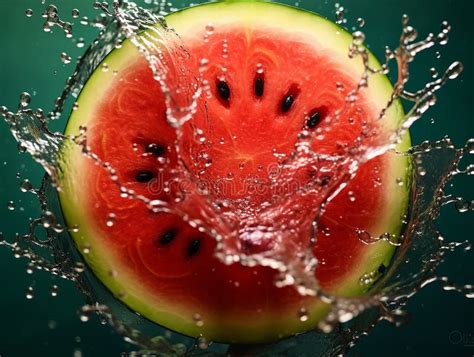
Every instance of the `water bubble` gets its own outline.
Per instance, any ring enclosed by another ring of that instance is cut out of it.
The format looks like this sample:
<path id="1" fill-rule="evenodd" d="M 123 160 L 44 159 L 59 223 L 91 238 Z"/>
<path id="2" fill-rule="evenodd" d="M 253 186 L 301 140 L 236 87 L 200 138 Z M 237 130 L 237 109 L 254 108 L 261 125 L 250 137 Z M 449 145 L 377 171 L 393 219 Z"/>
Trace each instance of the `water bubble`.
<path id="1" fill-rule="evenodd" d="M 31 9 L 27 9 L 25 10 L 25 14 L 27 17 L 31 17 L 33 14 L 33 10 Z"/>
<path id="2" fill-rule="evenodd" d="M 365 21 L 364 19 L 359 17 L 357 20 L 357 23 L 359 27 L 363 27 L 365 25 Z"/>
<path id="3" fill-rule="evenodd" d="M 75 9 L 72 10 L 71 14 L 73 18 L 75 18 L 79 17 L 80 13 L 80 11 L 79 10 L 75 8 Z"/>
<path id="4" fill-rule="evenodd" d="M 13 201 L 9 201 L 7 204 L 7 209 L 11 211 L 14 211 L 16 207 L 14 202 Z"/>
<path id="5" fill-rule="evenodd" d="M 107 63 L 103 63 L 101 66 L 102 71 L 104 72 L 108 72 L 109 68 L 108 64 Z"/>

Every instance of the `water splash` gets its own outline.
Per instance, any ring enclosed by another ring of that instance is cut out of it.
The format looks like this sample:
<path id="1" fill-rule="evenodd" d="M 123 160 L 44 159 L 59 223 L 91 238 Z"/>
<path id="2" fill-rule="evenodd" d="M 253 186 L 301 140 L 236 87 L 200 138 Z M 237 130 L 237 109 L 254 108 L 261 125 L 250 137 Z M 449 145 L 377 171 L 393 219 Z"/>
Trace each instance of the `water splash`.
<path id="1" fill-rule="evenodd" d="M 458 247 L 469 247 L 465 244 L 446 243 L 434 226 L 440 207 L 447 204 L 454 204 L 460 213 L 472 210 L 472 201 L 444 194 L 445 184 L 456 175 L 472 175 L 472 166 L 463 170 L 459 168 L 460 158 L 473 153 L 472 139 L 462 149 L 456 149 L 448 138 L 435 143 L 423 143 L 404 154 L 413 158 L 415 169 L 413 201 L 413 209 L 407 221 L 408 226 L 403 238 L 384 234 L 373 238 L 369 232 L 359 231 L 359 237 L 365 244 L 372 244 L 383 239 L 400 248 L 400 252 L 388 272 L 368 272 L 360 279 L 363 284 L 377 284 L 372 294 L 362 298 L 346 299 L 321 291 L 313 273 L 317 263 L 308 251 L 314 242 L 307 242 L 296 248 L 307 255 L 297 264 L 283 253 L 292 247 L 282 244 L 280 252 L 273 250 L 271 257 L 264 254 L 245 254 L 236 243 L 232 207 L 225 209 L 211 205 L 201 190 L 197 190 L 208 215 L 216 222 L 218 214 L 224 212 L 229 220 L 220 224 L 221 231 L 217 231 L 190 217 L 187 221 L 202 227 L 222 243 L 216 254 L 226 263 L 259 264 L 281 268 L 282 279 L 277 283 L 297 285 L 301 293 L 317 296 L 333 306 L 333 310 L 319 327 L 329 334 L 340 321 L 344 323 L 377 306 L 382 312 L 381 316 L 371 320 L 384 319 L 397 322 L 406 301 L 422 287 L 437 280 L 447 290 L 455 289 L 472 298 L 472 285 L 457 286 L 444 277 L 436 277 L 435 270 L 446 253 Z M 168 79 L 170 71 L 186 69 L 187 53 L 176 34 L 166 26 L 163 18 L 132 3 L 114 1 L 111 7 L 104 3 L 95 3 L 95 7 L 103 11 L 99 28 L 107 28 L 86 52 L 78 64 L 54 110 L 46 116 L 41 109 L 35 111 L 29 108 L 31 98 L 28 93 L 22 93 L 18 109 L 15 113 L 2 106 L 1 111 L 21 149 L 28 152 L 45 168 L 54 186 L 57 182 L 59 153 L 63 145 L 78 145 L 84 148 L 89 158 L 103 165 L 113 179 L 116 171 L 91 152 L 87 151 L 87 127 L 78 137 L 68 138 L 48 130 L 48 118 L 58 119 L 63 110 L 63 104 L 71 96 L 76 97 L 91 73 L 113 47 L 120 47 L 126 37 L 142 52 L 166 96 L 168 121 L 175 126 L 179 136 L 185 123 L 193 119 L 201 93 L 199 82 L 189 81 L 190 73 L 182 73 L 181 81 L 170 86 Z M 380 120 L 397 99 L 402 98 L 413 103 L 403 123 L 390 131 L 391 137 L 366 140 L 351 160 L 346 157 L 324 157 L 307 146 L 312 134 L 306 131 L 301 132 L 292 157 L 282 160 L 276 185 L 291 179 L 298 169 L 313 164 L 317 160 L 333 171 L 335 167 L 342 167 L 341 176 L 323 189 L 308 187 L 317 210 L 353 176 L 360 164 L 394 148 L 400 141 L 407 129 L 427 111 L 436 101 L 435 93 L 448 81 L 457 77 L 462 71 L 462 64 L 455 62 L 440 76 L 436 76 L 423 88 L 415 92 L 405 90 L 409 77 L 409 65 L 418 53 L 438 44 L 445 45 L 450 28 L 445 22 L 440 33 L 416 42 L 416 30 L 408 24 L 408 17 L 404 17 L 400 46 L 394 50 L 386 49 L 386 62 L 380 70 L 371 68 L 367 51 L 363 45 L 365 37 L 361 31 L 354 32 L 354 40 L 349 52 L 350 57 L 361 57 L 365 65 L 365 71 L 357 87 L 347 93 L 347 106 L 357 102 L 359 93 L 368 85 L 370 76 L 380 73 L 388 73 L 388 62 L 396 60 L 398 68 L 398 79 L 392 96 L 386 107 L 380 114 Z M 31 223 L 29 235 L 15 237 L 13 242 L 2 240 L 1 244 L 11 248 L 16 256 L 29 258 L 33 267 L 38 267 L 77 282 L 85 270 L 83 266 L 71 265 L 70 257 L 64 255 L 66 242 L 57 242 L 56 236 L 65 229 L 49 208 L 46 192 L 49 183 L 45 180 L 41 189 L 35 189 L 25 180 L 21 189 L 37 194 L 43 207 L 43 216 Z M 96 297 L 90 294 L 87 281 L 82 286 L 92 303 L 81 310 L 81 320 L 86 321 L 90 313 L 97 312 L 131 341 L 150 350 L 182 354 L 186 347 L 169 345 L 165 339 L 151 340 L 130 329 L 115 317 L 108 307 L 96 304 Z M 256 220 L 253 211 L 246 218 L 246 226 L 239 228 L 240 236 L 266 234 L 277 213 L 262 208 Z M 184 217 L 189 214 L 190 207 L 153 201 L 125 189 L 126 194 L 147 204 L 151 210 L 176 212 Z M 45 32 L 56 26 L 62 27 L 67 36 L 73 34 L 71 25 L 59 19 L 57 8 L 51 5 L 45 11 Z M 52 248 L 59 263 L 49 263 L 31 249 L 31 244 Z M 45 240 L 38 240 L 37 227 L 43 227 L 48 235 Z M 293 221 L 286 233 L 294 234 L 301 221 Z M 171 53 L 163 54 L 157 43 L 167 43 Z M 338 23 L 344 23 L 344 9 L 338 5 Z M 353 341 L 357 335 L 350 334 L 342 347 Z M 263 223 L 264 229 L 253 229 L 257 223 Z M 207 342 L 201 339 L 198 345 L 207 348 Z M 295 203 L 285 198 L 281 205 Z M 27 290 L 27 298 L 33 295 L 33 290 Z M 300 311 L 300 318 L 306 319 L 306 313 Z M 188 168 L 186 178 L 193 177 Z M 306 190 L 291 194 L 308 194 Z M 108 220 L 113 225 L 114 218 L 109 215 Z M 175 95 L 184 91 L 189 96 Z M 144 29 L 148 30 L 144 36 L 139 33 Z M 165 62 L 170 57 L 176 62 Z M 160 4 L 160 14 L 165 12 Z M 280 240 L 287 243 L 282 234 Z"/>

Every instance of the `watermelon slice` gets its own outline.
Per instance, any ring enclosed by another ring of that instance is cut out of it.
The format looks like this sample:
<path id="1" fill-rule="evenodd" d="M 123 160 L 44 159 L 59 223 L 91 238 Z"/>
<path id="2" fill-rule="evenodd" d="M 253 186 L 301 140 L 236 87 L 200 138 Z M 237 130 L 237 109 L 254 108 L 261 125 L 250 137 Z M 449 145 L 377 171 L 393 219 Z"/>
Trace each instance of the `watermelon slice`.
<path id="1" fill-rule="evenodd" d="M 347 58 L 352 36 L 333 23 L 315 14 L 278 4 L 252 1 L 227 1 L 193 7 L 167 16 L 165 21 L 178 33 L 189 53 L 188 67 L 204 89 L 192 119 L 184 125 L 179 145 L 183 162 L 188 165 L 190 174 L 212 183 L 232 176 L 233 190 L 214 190 L 209 199 L 221 200 L 255 207 L 270 200 L 272 193 L 250 194 L 244 186 L 247 178 L 269 179 L 267 168 L 279 166 L 278 154 L 291 154 L 302 128 L 323 134 L 313 136 L 312 147 L 318 153 L 339 154 L 360 136 L 369 121 L 373 132 L 384 134 L 403 120 L 403 110 L 398 102 L 390 108 L 383 120 L 375 121 L 391 94 L 392 86 L 384 74 L 373 75 L 353 105 L 345 105 L 348 90 L 356 87 L 363 70 L 362 60 Z M 68 227 L 78 226 L 71 234 L 89 267 L 111 292 L 133 310 L 161 325 L 190 336 L 202 336 L 215 341 L 246 343 L 270 341 L 314 328 L 331 307 L 316 298 L 300 295 L 293 286 L 279 287 L 275 285 L 276 272 L 272 267 L 222 263 L 215 255 L 216 240 L 188 224 L 177 214 L 151 211 L 141 200 L 125 198 L 108 171 L 83 154 L 81 147 L 72 145 L 63 150 L 60 201 Z M 81 126 L 87 127 L 87 144 L 92 152 L 115 169 L 116 178 L 126 188 L 149 199 L 170 200 L 175 189 L 165 190 L 165 185 L 183 168 L 178 163 L 175 143 L 177 139 L 176 131 L 167 120 L 165 98 L 146 61 L 133 44 L 128 40 L 104 58 L 109 70 L 97 69 L 83 88 L 65 131 L 66 135 L 79 135 Z M 365 163 L 345 188 L 329 202 L 318 226 L 317 239 L 313 252 L 318 261 L 316 276 L 323 290 L 345 296 L 363 295 L 369 287 L 359 282 L 364 273 L 384 270 L 390 263 L 395 248 L 384 240 L 368 246 L 358 238 L 358 229 L 379 237 L 383 233 L 400 234 L 409 199 L 407 185 L 398 184 L 409 176 L 409 164 L 406 157 L 389 152 Z M 271 237 L 263 242 L 250 236 L 245 244 L 236 245 L 244 255 L 262 251 L 270 257 L 274 246 Z M 213 161 L 203 171 L 200 159 L 201 142 L 191 135 L 197 125 L 207 140 L 207 157 Z M 314 207 L 304 200 L 298 202 L 298 217 L 313 219 Z M 309 237 L 311 233 L 305 226 L 298 234 L 286 237 L 287 242 Z M 285 210 L 273 224 L 277 228 L 289 213 Z M 408 135 L 398 148 L 407 149 L 410 144 Z M 371 67 L 380 68 L 379 62 L 370 54 Z M 319 184 L 325 185 L 333 173 L 329 171 Z"/>

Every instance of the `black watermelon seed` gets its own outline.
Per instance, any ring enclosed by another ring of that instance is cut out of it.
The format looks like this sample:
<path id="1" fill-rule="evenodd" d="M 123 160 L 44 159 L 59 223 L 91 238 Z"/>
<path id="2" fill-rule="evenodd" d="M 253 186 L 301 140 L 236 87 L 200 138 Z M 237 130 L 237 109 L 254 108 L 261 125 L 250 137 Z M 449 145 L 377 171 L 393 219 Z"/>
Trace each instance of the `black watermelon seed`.
<path id="1" fill-rule="evenodd" d="M 159 244 L 163 245 L 167 245 L 172 242 L 175 238 L 177 234 L 177 231 L 174 229 L 170 229 L 163 233 L 159 239 Z"/>
<path id="2" fill-rule="evenodd" d="M 187 253 L 189 257 L 193 257 L 194 256 L 199 252 L 201 245 L 201 239 L 193 239 L 188 246 L 188 248 Z"/>
<path id="3" fill-rule="evenodd" d="M 221 80 L 217 84 L 217 88 L 219 95 L 224 101 L 228 101 L 230 98 L 231 92 L 230 94 L 230 89 L 227 83 L 226 82 Z"/>
<path id="4" fill-rule="evenodd" d="M 321 179 L 320 186 L 325 186 L 329 183 L 330 179 L 330 176 L 322 176 Z"/>
<path id="5" fill-rule="evenodd" d="M 383 274 L 386 270 L 386 266 L 383 264 L 381 264 L 378 268 L 378 272 L 381 274 Z"/>
<path id="6" fill-rule="evenodd" d="M 288 112 L 291 108 L 294 102 L 294 96 L 290 94 L 283 99 L 281 106 L 281 109 L 283 113 L 284 113 Z"/>
<path id="7" fill-rule="evenodd" d="M 142 171 L 138 173 L 137 173 L 135 177 L 136 181 L 138 182 L 145 183 L 151 181 L 154 177 L 154 176 L 153 172 L 149 171 Z"/>
<path id="8" fill-rule="evenodd" d="M 317 112 L 312 113 L 307 120 L 306 124 L 307 128 L 312 129 L 314 128 L 320 123 L 321 119 L 321 115 L 319 111 L 315 111 Z"/>
<path id="9" fill-rule="evenodd" d="M 262 77 L 257 77 L 255 80 L 254 88 L 256 96 L 259 97 L 263 96 L 264 92 L 264 78 Z"/>
<path id="10" fill-rule="evenodd" d="M 162 156 L 165 152 L 166 150 L 164 146 L 157 144 L 151 143 L 153 144 L 148 144 L 145 149 L 146 152 L 158 156 Z"/>

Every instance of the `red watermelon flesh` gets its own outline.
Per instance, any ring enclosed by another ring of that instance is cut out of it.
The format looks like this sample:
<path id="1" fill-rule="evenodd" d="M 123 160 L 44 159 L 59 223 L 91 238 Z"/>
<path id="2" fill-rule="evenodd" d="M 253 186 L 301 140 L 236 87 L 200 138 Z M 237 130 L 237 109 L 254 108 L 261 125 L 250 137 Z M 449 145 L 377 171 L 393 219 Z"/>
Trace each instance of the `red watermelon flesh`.
<path id="1" fill-rule="evenodd" d="M 197 102 L 196 113 L 182 126 L 179 140 L 175 128 L 168 123 L 166 101 L 161 86 L 153 77 L 148 63 L 129 41 L 104 59 L 110 69 L 107 73 L 98 69 L 88 81 L 78 100 L 79 107 L 71 116 L 65 134 L 78 134 L 80 125 L 87 127 L 87 143 L 92 153 L 115 169 L 116 181 L 110 172 L 83 155 L 79 147 L 65 149 L 61 202 L 67 224 L 79 226 L 79 232 L 71 234 L 79 248 L 91 248 L 84 258 L 94 272 L 110 290 L 135 311 L 160 324 L 188 335 L 229 342 L 260 342 L 272 340 L 313 328 L 330 308 L 314 297 L 303 297 L 291 286 L 280 288 L 275 285 L 276 270 L 263 266 L 247 267 L 238 263 L 226 264 L 216 257 L 216 240 L 183 220 L 182 213 L 204 221 L 203 226 L 220 230 L 224 225 L 224 252 L 244 255 L 258 253 L 288 263 L 309 244 L 312 224 L 324 201 L 346 177 L 351 159 L 349 149 L 360 148 L 358 138 L 371 136 L 371 143 L 388 130 L 376 120 L 392 89 L 383 75 L 371 80 L 354 105 L 346 105 L 347 92 L 356 87 L 361 74 L 361 64 L 350 62 L 346 51 L 351 37 L 341 29 L 316 15 L 274 4 L 251 2 L 234 2 L 204 5 L 179 12 L 167 18 L 169 25 L 176 29 L 190 55 L 187 68 L 203 91 Z M 399 235 L 408 199 L 406 187 L 400 187 L 396 179 L 407 177 L 407 158 L 388 153 L 364 163 L 346 187 L 330 201 L 319 221 L 313 253 L 318 261 L 316 277 L 324 290 L 343 295 L 360 295 L 366 288 L 358 283 L 362 275 L 389 263 L 394 249 L 384 241 L 369 246 L 358 240 L 357 231 L 362 229 L 376 236 L 386 232 Z M 298 169 L 291 162 L 298 136 L 304 128 L 311 136 L 311 154 L 319 154 L 319 160 L 299 161 Z M 167 201 L 179 213 L 153 212 L 142 200 L 126 197 L 117 182 L 140 198 Z M 180 203 L 174 201 L 186 190 L 193 189 L 197 183 L 210 191 L 203 197 L 193 191 Z M 389 111 L 385 119 L 391 125 L 404 114 L 399 107 Z M 272 234 L 257 236 L 259 223 Z M 325 154 L 339 157 L 336 163 L 320 157 Z M 311 190 L 303 194 L 297 189 L 311 183 Z M 169 72 L 167 80 L 171 84 L 176 73 Z M 308 318 L 300 319 L 300 311 L 308 311 Z M 290 177 L 297 188 L 285 186 Z M 173 60 L 165 55 L 164 62 Z"/>

